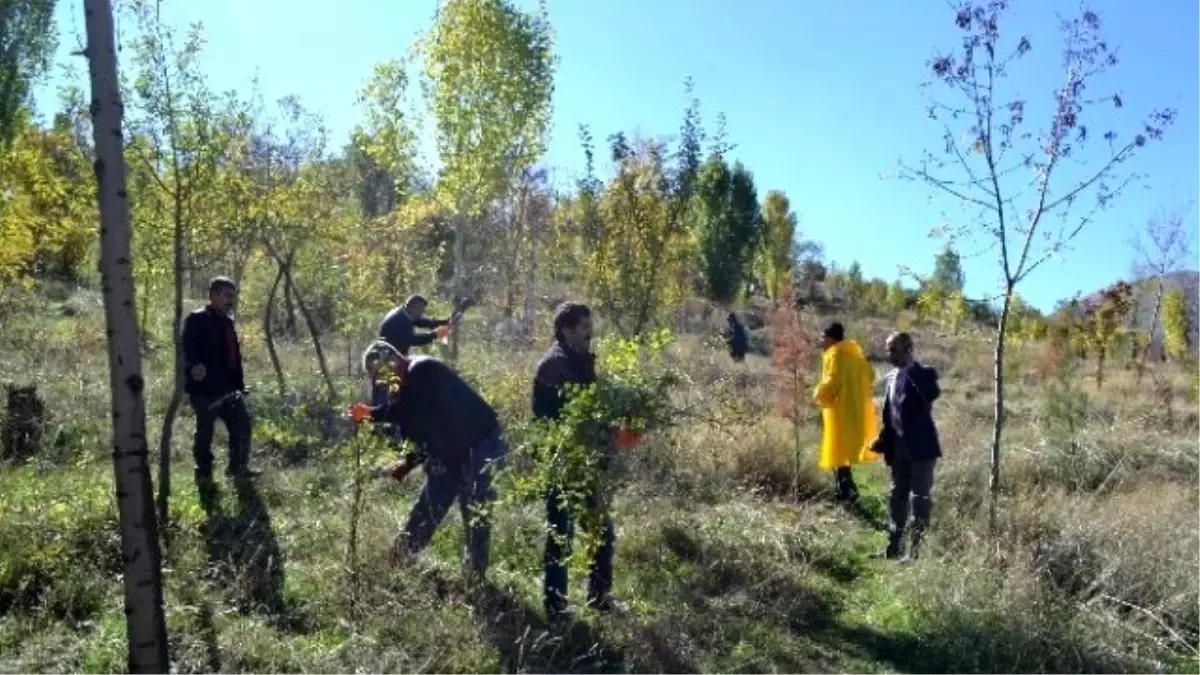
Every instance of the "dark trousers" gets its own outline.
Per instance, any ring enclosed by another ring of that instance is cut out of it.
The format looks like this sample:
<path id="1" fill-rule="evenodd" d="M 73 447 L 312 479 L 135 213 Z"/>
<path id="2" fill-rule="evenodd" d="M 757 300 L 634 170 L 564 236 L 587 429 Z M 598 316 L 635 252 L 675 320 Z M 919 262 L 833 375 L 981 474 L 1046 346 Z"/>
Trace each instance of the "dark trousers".
<path id="1" fill-rule="evenodd" d="M 428 544 L 454 501 L 458 499 L 466 536 L 466 556 L 471 569 L 480 574 L 485 573 L 489 565 L 490 537 L 491 532 L 489 507 L 496 498 L 491 473 L 502 466 L 507 453 L 507 442 L 498 430 L 495 434 L 471 450 L 469 459 L 464 466 L 446 466 L 434 457 L 429 457 L 425 462 L 426 481 L 404 529 L 398 537 L 410 553 L 416 554 Z"/>
<path id="2" fill-rule="evenodd" d="M 216 419 L 220 419 L 225 425 L 228 436 L 227 472 L 234 473 L 247 467 L 251 438 L 251 420 L 244 399 L 239 396 L 231 396 L 216 406 L 212 407 L 219 397 L 190 396 L 190 402 L 196 414 L 196 423 L 192 453 L 196 472 L 201 475 L 211 475 L 214 459 L 212 451 L 212 443 Z"/>
<path id="3" fill-rule="evenodd" d="M 857 498 L 858 493 L 851 467 L 838 467 L 835 471 L 835 498 L 840 501 L 851 500 Z"/>
<path id="4" fill-rule="evenodd" d="M 894 538 L 898 540 L 908 523 L 910 499 L 912 504 L 913 528 L 914 536 L 919 537 L 927 528 L 930 520 L 932 504 L 931 495 L 936 459 L 918 460 L 913 459 L 903 444 L 898 442 L 894 457 L 891 462 L 890 529 Z"/>
<path id="5" fill-rule="evenodd" d="M 567 605 L 568 574 L 567 563 L 570 554 L 575 524 L 566 504 L 562 502 L 560 491 L 551 489 L 548 493 L 546 503 L 549 528 L 544 552 L 544 596 L 545 608 L 548 615 L 564 612 Z M 580 524 L 591 528 L 600 539 L 589 563 L 589 572 L 588 603 L 600 601 L 610 592 L 613 576 L 613 561 L 615 549 L 615 532 L 610 514 L 603 508 L 597 495 L 593 494 L 587 497 L 584 504 L 586 511 L 585 518 L 589 522 Z"/>

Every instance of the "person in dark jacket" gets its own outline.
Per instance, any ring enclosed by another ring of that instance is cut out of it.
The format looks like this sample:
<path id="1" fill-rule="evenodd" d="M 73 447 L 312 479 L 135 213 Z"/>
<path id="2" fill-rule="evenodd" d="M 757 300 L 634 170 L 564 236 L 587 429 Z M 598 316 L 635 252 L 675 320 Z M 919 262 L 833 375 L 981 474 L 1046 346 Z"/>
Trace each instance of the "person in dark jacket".
<path id="1" fill-rule="evenodd" d="M 425 466 L 426 480 L 406 525 L 393 544 L 392 559 L 397 565 L 405 562 L 425 547 L 455 500 L 459 501 L 466 533 L 467 560 L 472 571 L 482 576 L 489 565 L 490 536 L 489 509 L 495 497 L 491 474 L 502 467 L 507 454 L 507 445 L 497 416 L 491 406 L 450 367 L 434 358 L 425 356 L 406 357 L 382 340 L 372 345 L 364 355 L 363 366 L 374 379 L 381 363 L 388 363 L 396 377 L 385 404 L 374 406 L 358 403 L 351 407 L 351 416 L 357 420 L 387 421 L 396 425 L 401 438 L 410 441 L 413 447 L 403 458 L 386 469 L 385 473 L 400 481 L 417 466 Z"/>
<path id="2" fill-rule="evenodd" d="M 735 313 L 731 312 L 727 317 L 728 329 L 727 344 L 731 358 L 736 362 L 743 362 L 748 350 L 748 338 L 745 328 L 738 319 Z"/>
<path id="3" fill-rule="evenodd" d="M 565 302 L 556 311 L 554 319 L 555 340 L 538 364 L 532 388 L 532 408 L 535 419 L 558 420 L 567 398 L 567 384 L 586 386 L 596 382 L 595 357 L 590 350 L 592 334 L 591 311 L 585 304 Z M 545 497 L 549 527 L 544 551 L 544 602 L 547 616 L 553 619 L 566 617 L 568 579 L 567 560 L 574 528 L 571 515 L 559 490 L 551 489 Z M 585 495 L 585 507 L 596 515 L 599 544 L 589 565 L 590 571 L 588 598 L 589 605 L 602 611 L 612 609 L 615 603 L 610 593 L 612 584 L 615 532 L 610 515 L 604 507 L 600 494 Z"/>
<path id="4" fill-rule="evenodd" d="M 226 472 L 229 476 L 252 475 L 258 473 L 248 468 L 251 433 L 251 420 L 243 397 L 246 391 L 239 341 L 232 314 L 237 297 L 237 285 L 225 276 L 212 279 L 209 288 L 209 304 L 188 315 L 184 320 L 181 337 L 185 376 L 184 388 L 196 415 L 193 455 L 197 479 L 210 480 L 214 458 L 211 450 L 215 422 L 218 418 L 225 424 L 228 434 L 228 462 Z"/>
<path id="5" fill-rule="evenodd" d="M 911 548 L 907 559 L 916 559 L 922 538 L 930 522 L 932 503 L 931 494 L 936 463 L 942 454 L 936 426 L 932 416 L 932 404 L 940 395 L 937 370 L 915 361 L 913 340 L 907 333 L 899 332 L 888 336 L 886 346 L 889 361 L 895 368 L 886 375 L 886 391 L 882 414 L 882 426 L 879 436 L 873 444 L 873 451 L 883 455 L 891 471 L 889 542 L 884 555 L 890 559 L 903 558 L 903 534 L 908 522 L 910 499 L 913 519 Z"/>
<path id="6" fill-rule="evenodd" d="M 404 303 L 387 313 L 380 324 L 379 337 L 389 343 L 402 355 L 407 356 L 411 347 L 427 345 L 449 333 L 451 319 L 431 319 L 424 315 L 427 305 L 426 299 L 419 295 L 412 295 Z M 416 333 L 415 328 L 433 329 L 433 332 Z"/>

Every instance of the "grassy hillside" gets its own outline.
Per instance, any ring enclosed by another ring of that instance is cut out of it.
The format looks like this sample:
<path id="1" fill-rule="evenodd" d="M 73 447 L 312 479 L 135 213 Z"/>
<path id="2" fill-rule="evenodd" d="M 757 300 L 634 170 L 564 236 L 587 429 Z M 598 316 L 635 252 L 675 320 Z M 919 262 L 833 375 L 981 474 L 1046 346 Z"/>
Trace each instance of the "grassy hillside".
<path id="1" fill-rule="evenodd" d="M 222 484 L 219 496 L 200 498 L 190 473 L 191 414 L 185 413 L 176 432 L 173 513 L 175 537 L 164 572 L 173 658 L 178 672 L 446 671 L 1015 672 L 1195 671 L 1199 602 L 1195 374 L 1170 371 L 1172 410 L 1121 372 L 1112 372 L 1103 392 L 1033 344 L 1016 348 L 1013 356 L 1001 531 L 986 537 L 986 462 L 991 416 L 989 345 L 981 334 L 944 335 L 914 327 L 920 358 L 940 369 L 945 393 L 935 410 L 947 451 L 935 487 L 934 522 L 926 555 L 906 568 L 872 557 L 884 545 L 885 467 L 866 467 L 863 507 L 855 512 L 834 506 L 828 478 L 814 469 L 819 430 L 815 414 L 804 426 L 805 473 L 799 502 L 790 498 L 792 445 L 787 424 L 774 417 L 770 363 L 760 355 L 737 367 L 701 334 L 682 334 L 671 355 L 691 376 L 679 400 L 697 415 L 624 456 L 615 506 L 618 538 L 616 593 L 630 604 L 628 613 L 603 616 L 580 610 L 570 630 L 552 631 L 540 611 L 541 509 L 537 504 L 505 504 L 498 510 L 490 586 L 469 590 L 459 576 L 461 526 L 453 512 L 414 569 L 388 570 L 384 555 L 421 482 L 419 472 L 402 485 L 375 480 L 365 484 L 359 594 L 348 585 L 346 555 L 357 442 L 320 398 L 311 348 L 300 342 L 281 345 L 296 402 L 286 407 L 279 398 L 260 335 L 246 327 L 256 462 L 266 473 L 251 485 Z M 102 313 L 96 296 L 80 291 L 63 306 L 43 298 L 0 325 L 0 381 L 39 384 L 50 420 L 38 458 L 23 466 L 0 468 L 0 672 L 121 671 L 125 656 L 118 539 L 109 453 L 108 394 Z M 461 367 L 510 422 L 526 412 L 529 374 L 540 349 L 515 348 L 484 336 L 488 309 L 474 314 Z M 169 350 L 158 349 L 146 361 L 152 437 L 156 440 L 170 380 Z M 344 406 L 364 388 L 347 361 L 365 344 L 364 339 L 326 344 Z M 891 319 L 847 319 L 848 329 L 878 359 Z M 368 465 L 385 460 L 386 449 L 365 447 Z M 571 591 L 582 593 L 583 575 L 576 570 Z M 223 455 L 223 429 L 214 446 Z"/>

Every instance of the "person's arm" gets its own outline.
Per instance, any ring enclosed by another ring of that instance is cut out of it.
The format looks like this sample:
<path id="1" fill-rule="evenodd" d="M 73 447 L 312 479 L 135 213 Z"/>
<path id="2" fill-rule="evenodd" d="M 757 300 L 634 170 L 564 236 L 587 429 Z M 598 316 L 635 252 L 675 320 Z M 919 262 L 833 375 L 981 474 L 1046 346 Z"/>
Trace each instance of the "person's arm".
<path id="1" fill-rule="evenodd" d="M 918 368 L 909 368 L 910 376 L 913 386 L 917 388 L 920 396 L 924 399 L 926 403 L 931 405 L 940 395 L 940 387 L 938 383 L 938 375 L 937 370 L 931 367 L 921 366 Z"/>
<path id="2" fill-rule="evenodd" d="M 566 377 L 566 367 L 561 358 L 549 358 L 539 364 L 534 380 L 532 395 L 532 410 L 536 419 L 555 419 L 559 416 L 563 403 L 563 392 L 562 387 Z"/>
<path id="3" fill-rule="evenodd" d="M 822 371 L 822 378 L 814 390 L 813 398 L 815 403 L 822 408 L 829 408 L 834 406 L 840 391 L 841 365 L 840 352 L 835 350 L 831 353 L 827 353 L 823 358 Z"/>
<path id="4" fill-rule="evenodd" d="M 202 328 L 196 314 L 192 314 L 184 319 L 181 339 L 185 372 L 189 371 L 193 366 L 202 364 L 201 339 Z"/>
<path id="5" fill-rule="evenodd" d="M 429 329 L 434 329 L 439 327 L 448 325 L 451 323 L 450 319 L 434 319 L 426 317 L 417 318 L 412 320 L 412 324 L 417 327 Z"/>
<path id="6" fill-rule="evenodd" d="M 417 333 L 414 331 L 411 338 L 408 341 L 409 345 L 415 347 L 428 345 L 435 341 L 437 337 L 437 333 Z"/>

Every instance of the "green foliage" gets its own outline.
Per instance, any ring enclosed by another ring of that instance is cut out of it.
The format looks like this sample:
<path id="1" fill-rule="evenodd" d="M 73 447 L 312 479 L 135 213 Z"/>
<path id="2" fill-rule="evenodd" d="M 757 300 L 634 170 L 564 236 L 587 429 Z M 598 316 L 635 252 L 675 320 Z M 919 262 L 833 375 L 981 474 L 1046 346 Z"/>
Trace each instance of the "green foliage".
<path id="1" fill-rule="evenodd" d="M 908 298 L 908 294 L 899 280 L 896 280 L 888 287 L 885 299 L 885 307 L 889 313 L 896 314 L 906 309 Z"/>
<path id="2" fill-rule="evenodd" d="M 57 43 L 53 14 L 56 0 L 6 0 L 0 7 L 0 149 L 5 148 L 20 133 L 25 106 L 29 103 L 33 86 L 50 67 Z"/>
<path id="3" fill-rule="evenodd" d="M 507 0 L 446 0 L 440 4 L 433 27 L 421 42 L 428 85 L 427 92 L 436 125 L 437 144 L 442 164 L 438 188 L 448 204 L 466 215 L 480 214 L 487 200 L 502 194 L 513 177 L 533 163 L 543 152 L 551 111 L 555 63 L 552 32 L 544 5 L 535 13 L 523 12 Z"/>
<path id="4" fill-rule="evenodd" d="M 1185 360 L 1189 354 L 1190 344 L 1189 335 L 1191 325 L 1185 293 L 1179 289 L 1173 289 L 1164 294 L 1162 310 L 1162 322 L 1164 337 L 1164 346 L 1167 353 L 1173 360 Z"/>
<path id="5" fill-rule="evenodd" d="M 675 307 L 684 296 L 683 271 L 692 254 L 688 236 L 673 217 L 672 198 L 663 147 L 646 141 L 631 148 L 619 133 L 611 141 L 618 172 L 599 196 L 596 216 L 603 225 L 602 233 L 584 259 L 582 275 L 591 296 L 624 336 L 640 335 L 660 321 L 666 311 Z"/>
<path id="6" fill-rule="evenodd" d="M 0 148 L 0 283 L 9 284 L 28 281 L 35 276 L 54 276 L 77 279 L 83 275 L 85 263 L 94 249 L 95 189 L 93 181 L 89 180 L 90 168 L 87 156 L 76 144 L 69 129 L 39 129 L 30 127 L 22 130 L 6 145 Z"/>
<path id="7" fill-rule="evenodd" d="M 700 265 L 705 295 L 709 299 L 724 306 L 733 302 L 743 290 L 752 257 L 761 238 L 763 217 L 758 202 L 756 189 L 751 174 L 739 162 L 731 168 L 722 156 L 713 154 L 699 170 L 696 190 L 691 200 L 691 219 L 700 254 Z M 782 240 L 783 233 L 775 233 Z"/>
<path id="8" fill-rule="evenodd" d="M 965 286 L 965 274 L 962 268 L 960 255 L 952 246 L 948 245 L 935 257 L 934 271 L 929 283 L 948 294 L 956 291 L 961 293 Z"/>
<path id="9" fill-rule="evenodd" d="M 404 62 L 393 60 L 377 63 L 372 77 L 359 94 L 359 103 L 364 109 L 365 124 L 355 128 L 352 136 L 354 147 L 392 179 L 391 205 L 403 200 L 411 192 L 416 170 L 415 160 L 417 139 L 411 113 L 405 108 L 408 79 Z"/>
<path id="10" fill-rule="evenodd" d="M 629 452 L 616 446 L 615 434 L 620 428 L 643 435 L 676 423 L 670 403 L 671 394 L 681 380 L 679 374 L 665 364 L 661 357 L 674 339 L 668 331 L 657 331 L 643 340 L 614 337 L 604 340 L 598 348 L 598 382 L 585 387 L 567 386 L 566 399 L 559 420 L 535 420 L 509 431 L 511 437 L 521 439 L 512 452 L 515 465 L 529 465 L 529 472 L 506 471 L 511 487 L 504 489 L 510 500 L 542 502 L 549 490 L 554 489 L 565 499 L 568 512 L 577 517 L 595 517 L 587 512 L 585 497 L 590 494 L 610 495 L 612 490 L 614 452 Z"/>
<path id="11" fill-rule="evenodd" d="M 764 200 L 762 210 L 762 234 L 758 265 L 758 276 L 767 297 L 777 301 L 783 283 L 793 275 L 797 242 L 797 218 L 791 207 L 790 201 L 784 192 L 777 190 L 770 190 Z"/>

